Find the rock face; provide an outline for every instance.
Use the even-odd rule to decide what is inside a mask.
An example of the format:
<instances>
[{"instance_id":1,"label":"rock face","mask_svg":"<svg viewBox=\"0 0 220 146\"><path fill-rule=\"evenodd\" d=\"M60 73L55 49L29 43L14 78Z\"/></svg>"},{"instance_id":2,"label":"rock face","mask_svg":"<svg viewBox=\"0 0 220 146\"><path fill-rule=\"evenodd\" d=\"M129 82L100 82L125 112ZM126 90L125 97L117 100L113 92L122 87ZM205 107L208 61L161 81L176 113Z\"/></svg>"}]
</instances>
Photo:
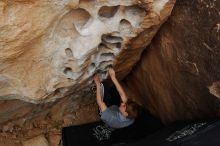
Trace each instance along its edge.
<instances>
[{"instance_id":1,"label":"rock face","mask_svg":"<svg viewBox=\"0 0 220 146\"><path fill-rule=\"evenodd\" d=\"M44 133L52 146L50 135L56 135L58 140L60 136L60 128L63 126L82 124L98 120L97 107L94 96L89 89L93 86L92 77L96 72L100 72L102 79L106 79L106 71L108 67L113 65L117 73L117 77L121 79L125 77L140 58L143 51L150 42L162 24L166 21L172 10L175 0L98 0L36 0L1 0L0 3L0 138L5 143L14 141L15 145L22 145L21 139L26 140Z\"/></svg>"},{"instance_id":2,"label":"rock face","mask_svg":"<svg viewBox=\"0 0 220 146\"><path fill-rule=\"evenodd\" d=\"M177 0L176 4L169 19L162 27L149 47L144 52L138 64L126 78L125 83L131 95L135 96L137 101L141 103L152 113L167 123L175 120L179 120L214 116L219 114L220 110L220 105L219 101L220 95L220 19L220 3L216 1L202 0L204 1Z\"/></svg>"},{"instance_id":3,"label":"rock face","mask_svg":"<svg viewBox=\"0 0 220 146\"><path fill-rule=\"evenodd\" d=\"M56 100L72 93L77 96L82 96L82 91L87 89L91 84L93 74L98 71L102 73L102 79L106 78L106 70L110 65L115 65L121 79L132 69L130 68L139 60L142 50L148 45L160 26L170 14L175 1L173 0L128 0L124 1L108 0L99 0L95 1L81 0L53 0L55 1L40 0L36 1L32 0L20 0L10 1L4 0L0 2L0 97L1 100L16 99L34 103L42 103Z\"/></svg>"},{"instance_id":4,"label":"rock face","mask_svg":"<svg viewBox=\"0 0 220 146\"><path fill-rule=\"evenodd\" d=\"M23 142L23 146L49 146L49 145L46 139L43 135L40 135L40 136L33 138L29 140Z\"/></svg>"}]
</instances>

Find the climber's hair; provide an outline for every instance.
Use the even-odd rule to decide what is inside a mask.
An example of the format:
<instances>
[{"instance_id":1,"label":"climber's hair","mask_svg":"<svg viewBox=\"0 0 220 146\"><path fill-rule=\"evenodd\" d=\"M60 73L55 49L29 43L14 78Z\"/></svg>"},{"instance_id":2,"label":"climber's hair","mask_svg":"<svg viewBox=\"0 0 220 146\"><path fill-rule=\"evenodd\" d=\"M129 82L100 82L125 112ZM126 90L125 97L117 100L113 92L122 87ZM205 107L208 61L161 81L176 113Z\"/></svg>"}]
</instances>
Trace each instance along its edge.
<instances>
[{"instance_id":1,"label":"climber's hair","mask_svg":"<svg viewBox=\"0 0 220 146\"><path fill-rule=\"evenodd\" d=\"M128 114L127 118L137 118L141 111L141 107L135 102L129 99L128 100L126 104L126 111Z\"/></svg>"}]
</instances>

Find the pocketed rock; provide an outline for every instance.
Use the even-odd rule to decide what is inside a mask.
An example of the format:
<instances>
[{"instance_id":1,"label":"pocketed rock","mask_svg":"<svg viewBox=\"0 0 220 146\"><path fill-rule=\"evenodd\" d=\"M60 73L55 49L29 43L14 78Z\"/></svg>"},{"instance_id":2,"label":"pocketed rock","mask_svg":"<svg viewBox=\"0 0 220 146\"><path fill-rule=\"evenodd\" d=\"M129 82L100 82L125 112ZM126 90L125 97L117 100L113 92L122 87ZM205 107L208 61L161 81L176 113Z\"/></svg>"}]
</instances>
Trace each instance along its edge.
<instances>
[{"instance_id":1,"label":"pocketed rock","mask_svg":"<svg viewBox=\"0 0 220 146\"><path fill-rule=\"evenodd\" d=\"M66 0L62 1L58 0L40 0L36 1L32 0L25 0L7 1L4 0L0 2L0 35L0 100L16 99L37 104L39 103L52 102L67 95L74 94L75 97L81 97L83 91L88 89L91 85L92 77L96 72L100 72L103 80L107 77L107 71L108 67L114 65L118 74L119 78L123 78L131 69L134 64L139 60L141 52L149 43L161 25L167 18L170 14L176 0L167 0L155 1L149 0L141 1L137 0L115 1L108 0L96 1L74 0Z\"/></svg>"},{"instance_id":2,"label":"pocketed rock","mask_svg":"<svg viewBox=\"0 0 220 146\"><path fill-rule=\"evenodd\" d=\"M124 78L140 58L142 52L150 42L160 27L167 19L171 13L176 0L125 0L121 1L103 0L92 1L86 0L18 0L10 1L4 0L0 2L0 107L0 125L13 121L18 128L23 128L23 125L32 123L38 116L40 120L48 117L52 123L59 121L65 121L67 123L79 124L97 120L99 118L90 113L95 110L86 112L80 111L79 106L86 104L92 106L95 99L91 93L92 82L94 73L99 72L102 80L107 79L107 69L112 66L115 68L118 79ZM76 121L65 117L66 114L76 113ZM43 127L47 124L43 124L39 128ZM3 128L8 131L8 127ZM85 116L87 114L91 115Z\"/></svg>"}]
</instances>

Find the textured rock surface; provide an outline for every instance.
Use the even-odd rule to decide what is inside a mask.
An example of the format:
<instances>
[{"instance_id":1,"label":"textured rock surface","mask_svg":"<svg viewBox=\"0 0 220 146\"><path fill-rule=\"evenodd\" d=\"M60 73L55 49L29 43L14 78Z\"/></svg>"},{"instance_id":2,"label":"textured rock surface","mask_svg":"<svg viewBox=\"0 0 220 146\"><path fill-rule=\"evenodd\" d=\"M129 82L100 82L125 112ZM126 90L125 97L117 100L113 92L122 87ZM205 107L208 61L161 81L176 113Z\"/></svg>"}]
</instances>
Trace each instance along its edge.
<instances>
[{"instance_id":1,"label":"textured rock surface","mask_svg":"<svg viewBox=\"0 0 220 146\"><path fill-rule=\"evenodd\" d=\"M150 46L146 50L143 54L140 61L130 75L126 78L125 83L127 84L128 90L136 96L136 100L143 104L150 112L159 117L165 122L184 119L207 117L218 115L220 111L220 105L219 101L220 93L220 21L220 4L218 1L200 0L196 1L186 0L177 0L176 4L170 18L168 20L162 27Z\"/></svg>"},{"instance_id":2,"label":"textured rock surface","mask_svg":"<svg viewBox=\"0 0 220 146\"><path fill-rule=\"evenodd\" d=\"M49 146L48 142L44 136L45 135L41 135L36 137L35 137L29 140L23 142L23 146Z\"/></svg>"},{"instance_id":3,"label":"textured rock surface","mask_svg":"<svg viewBox=\"0 0 220 146\"><path fill-rule=\"evenodd\" d=\"M143 51L150 42L160 27L171 13L175 0L103 0L40 0L16 0L12 1L6 0L0 1L0 141L3 143L9 143L13 142L14 145L22 145L21 140L26 140L39 135L44 134L52 146L50 135L57 135L59 140L60 130L62 126L75 125L91 122L98 120L97 107L95 103L94 96L90 90L92 83L92 75L96 72L102 73L102 79L106 79L106 70L110 65L114 65L118 76L121 79L125 77L140 58Z\"/></svg>"},{"instance_id":4,"label":"textured rock surface","mask_svg":"<svg viewBox=\"0 0 220 146\"><path fill-rule=\"evenodd\" d=\"M107 67L113 64L118 64L118 69L123 65L119 62L130 63L123 67L124 72L120 74L121 77L125 76L138 59L142 49L149 43L160 26L166 19L170 13L174 4L174 0L164 0L160 1L144 0L140 1L134 0L119 1L101 0L94 1L82 0L67 0L61 1L57 0L51 1L48 0L30 1L21 0L11 1L4 0L0 2L0 93L0 99L17 99L35 103L40 103L48 101L53 101L71 93L82 95L79 91L85 90L91 83L91 77L97 71L101 71L102 75L102 79L106 79L106 71ZM118 57L118 63L114 59ZM134 54L134 49L138 51Z\"/></svg>"}]
</instances>

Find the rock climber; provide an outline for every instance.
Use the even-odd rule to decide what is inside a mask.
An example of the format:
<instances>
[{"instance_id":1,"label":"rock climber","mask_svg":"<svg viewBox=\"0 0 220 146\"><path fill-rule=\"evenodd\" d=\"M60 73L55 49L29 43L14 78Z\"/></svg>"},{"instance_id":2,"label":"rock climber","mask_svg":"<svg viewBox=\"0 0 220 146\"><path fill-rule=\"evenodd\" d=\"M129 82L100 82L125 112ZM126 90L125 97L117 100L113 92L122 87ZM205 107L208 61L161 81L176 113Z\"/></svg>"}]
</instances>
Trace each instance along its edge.
<instances>
[{"instance_id":1,"label":"rock climber","mask_svg":"<svg viewBox=\"0 0 220 146\"><path fill-rule=\"evenodd\" d=\"M107 98L109 97L106 97L106 92L108 92L105 84L101 83L100 79L99 74L95 74L94 79L96 86L96 100L99 107L101 120L106 124L111 127L114 128L123 128L129 126L134 123L136 117L138 116L139 112L139 105L137 104L133 101L128 98L123 88L120 84L116 77L115 72L111 67L108 71L108 73L118 92L120 96L120 101L121 99L119 106L115 105L112 105L107 107L107 103L105 103L105 98ZM110 97L110 98L114 98L115 97Z\"/></svg>"}]
</instances>

